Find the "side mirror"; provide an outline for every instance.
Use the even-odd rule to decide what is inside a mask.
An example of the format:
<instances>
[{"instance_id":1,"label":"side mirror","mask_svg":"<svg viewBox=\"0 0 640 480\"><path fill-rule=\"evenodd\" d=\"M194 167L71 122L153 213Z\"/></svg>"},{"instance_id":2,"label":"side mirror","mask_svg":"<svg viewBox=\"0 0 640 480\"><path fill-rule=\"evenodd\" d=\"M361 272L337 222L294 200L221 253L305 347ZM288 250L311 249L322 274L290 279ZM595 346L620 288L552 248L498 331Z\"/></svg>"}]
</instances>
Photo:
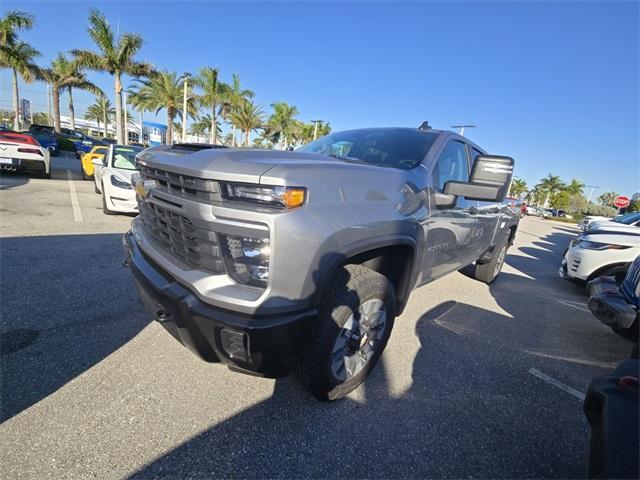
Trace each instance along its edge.
<instances>
[{"instance_id":1,"label":"side mirror","mask_svg":"<svg viewBox=\"0 0 640 480\"><path fill-rule=\"evenodd\" d=\"M286 149L286 151L294 151L294 147L292 146L288 146Z\"/></svg>"},{"instance_id":2,"label":"side mirror","mask_svg":"<svg viewBox=\"0 0 640 480\"><path fill-rule=\"evenodd\" d=\"M506 196L511 183L513 173L514 161L511 157L488 155L479 155L475 160L469 180L469 182L451 181L445 183L444 190L444 194L448 195L461 196L471 200L502 202Z\"/></svg>"}]
</instances>

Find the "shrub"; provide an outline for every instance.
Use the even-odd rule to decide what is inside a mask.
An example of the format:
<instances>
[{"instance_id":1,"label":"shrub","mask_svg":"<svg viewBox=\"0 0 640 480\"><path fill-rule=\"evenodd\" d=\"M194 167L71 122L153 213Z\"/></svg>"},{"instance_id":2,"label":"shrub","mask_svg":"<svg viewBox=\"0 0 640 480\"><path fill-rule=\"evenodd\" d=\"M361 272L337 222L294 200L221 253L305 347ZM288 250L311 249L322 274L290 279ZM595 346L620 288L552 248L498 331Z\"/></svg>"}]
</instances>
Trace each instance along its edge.
<instances>
[{"instance_id":1,"label":"shrub","mask_svg":"<svg viewBox=\"0 0 640 480\"><path fill-rule=\"evenodd\" d=\"M589 204L584 208L579 211L584 216L592 215L596 216L600 216L611 217L615 216L618 212L616 208L607 206Z\"/></svg>"}]
</instances>

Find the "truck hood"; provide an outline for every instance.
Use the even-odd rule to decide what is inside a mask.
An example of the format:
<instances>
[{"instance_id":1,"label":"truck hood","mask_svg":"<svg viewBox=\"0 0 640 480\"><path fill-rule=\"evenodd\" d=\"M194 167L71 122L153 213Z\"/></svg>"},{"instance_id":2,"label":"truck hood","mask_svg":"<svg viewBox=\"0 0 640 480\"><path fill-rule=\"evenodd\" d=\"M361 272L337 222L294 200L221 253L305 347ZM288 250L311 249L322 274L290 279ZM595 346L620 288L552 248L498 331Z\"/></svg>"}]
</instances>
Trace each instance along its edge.
<instances>
[{"instance_id":1,"label":"truck hood","mask_svg":"<svg viewBox=\"0 0 640 480\"><path fill-rule=\"evenodd\" d=\"M142 165L200 178L240 182L259 183L263 175L276 167L281 166L285 168L322 166L330 166L335 167L347 165L354 165L322 155L305 153L272 150L230 149L208 149L192 151L178 146L170 147L163 146L149 148L138 154L137 161Z\"/></svg>"}]
</instances>

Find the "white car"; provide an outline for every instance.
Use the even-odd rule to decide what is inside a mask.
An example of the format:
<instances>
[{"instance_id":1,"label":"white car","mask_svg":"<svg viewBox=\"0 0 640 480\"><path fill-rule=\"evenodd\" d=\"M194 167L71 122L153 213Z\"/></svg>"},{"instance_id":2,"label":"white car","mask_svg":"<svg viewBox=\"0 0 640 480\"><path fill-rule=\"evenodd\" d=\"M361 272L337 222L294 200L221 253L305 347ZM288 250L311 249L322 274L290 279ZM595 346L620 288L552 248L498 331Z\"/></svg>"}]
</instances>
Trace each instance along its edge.
<instances>
[{"instance_id":1,"label":"white car","mask_svg":"<svg viewBox=\"0 0 640 480\"><path fill-rule=\"evenodd\" d=\"M51 169L50 154L49 150L41 146L35 138L28 135L11 132L0 132L0 169L7 171L23 171L31 173L35 173L45 178L51 178Z\"/></svg>"},{"instance_id":2,"label":"white car","mask_svg":"<svg viewBox=\"0 0 640 480\"><path fill-rule=\"evenodd\" d=\"M103 210L105 214L110 215L116 213L137 213L138 209L135 193L131 184L131 177L138 169L134 157L143 149L138 147L119 145L110 145L108 153L103 158L93 159L95 188L97 193L101 193L103 198Z\"/></svg>"},{"instance_id":3,"label":"white car","mask_svg":"<svg viewBox=\"0 0 640 480\"><path fill-rule=\"evenodd\" d=\"M622 215L612 220L602 220L591 222L585 231L604 230L608 230L613 228L640 227L640 212L635 212L623 215Z\"/></svg>"},{"instance_id":4,"label":"white car","mask_svg":"<svg viewBox=\"0 0 640 480\"><path fill-rule=\"evenodd\" d=\"M597 232L580 234L572 241L564 256L559 273L562 278L574 280L588 281L601 276L613 276L618 281L622 281L629 265L640 253L640 234L633 231L618 232L601 230Z\"/></svg>"},{"instance_id":5,"label":"white car","mask_svg":"<svg viewBox=\"0 0 640 480\"><path fill-rule=\"evenodd\" d=\"M609 221L613 220L609 217L601 216L585 216L578 225L582 230L587 230L589 226L592 222L601 221Z\"/></svg>"}]
</instances>

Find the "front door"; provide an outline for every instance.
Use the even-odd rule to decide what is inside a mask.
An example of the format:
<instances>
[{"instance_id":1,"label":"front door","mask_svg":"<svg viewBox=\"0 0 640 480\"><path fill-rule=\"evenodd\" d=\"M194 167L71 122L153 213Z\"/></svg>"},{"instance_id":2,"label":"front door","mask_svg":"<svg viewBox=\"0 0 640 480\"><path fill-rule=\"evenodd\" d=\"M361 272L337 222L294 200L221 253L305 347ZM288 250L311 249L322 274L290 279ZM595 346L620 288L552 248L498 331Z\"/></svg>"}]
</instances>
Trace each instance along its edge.
<instances>
[{"instance_id":1,"label":"front door","mask_svg":"<svg viewBox=\"0 0 640 480\"><path fill-rule=\"evenodd\" d=\"M475 247L474 240L478 202L458 197L454 206L446 209L438 209L431 201L427 227L422 284L456 270L474 261ZM463 142L456 140L450 140L441 151L431 171L432 190L442 192L447 181L460 181L467 182L469 178L469 163L467 149Z\"/></svg>"}]
</instances>

